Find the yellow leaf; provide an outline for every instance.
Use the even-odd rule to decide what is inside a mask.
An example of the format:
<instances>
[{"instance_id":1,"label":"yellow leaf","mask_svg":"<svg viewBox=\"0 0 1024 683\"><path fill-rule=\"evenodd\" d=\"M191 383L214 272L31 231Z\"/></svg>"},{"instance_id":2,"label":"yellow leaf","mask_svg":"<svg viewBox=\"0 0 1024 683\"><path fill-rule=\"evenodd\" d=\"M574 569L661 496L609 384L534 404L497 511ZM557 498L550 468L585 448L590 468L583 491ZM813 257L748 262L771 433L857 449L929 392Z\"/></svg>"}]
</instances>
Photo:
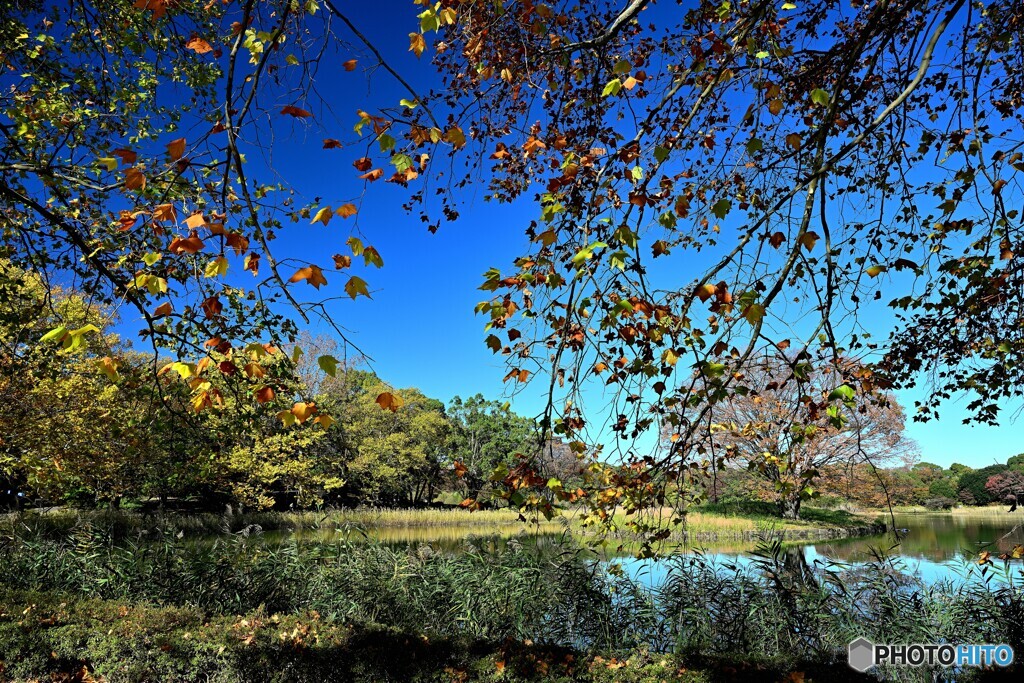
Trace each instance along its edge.
<instances>
[{"instance_id":1,"label":"yellow leaf","mask_svg":"<svg viewBox=\"0 0 1024 683\"><path fill-rule=\"evenodd\" d=\"M313 218L312 223L320 222L326 226L329 222L332 216L332 210L330 206L327 206L320 209Z\"/></svg>"},{"instance_id":2,"label":"yellow leaf","mask_svg":"<svg viewBox=\"0 0 1024 683\"><path fill-rule=\"evenodd\" d=\"M876 277L887 270L886 266L877 264L866 269L866 273L871 277Z\"/></svg>"},{"instance_id":3,"label":"yellow leaf","mask_svg":"<svg viewBox=\"0 0 1024 683\"><path fill-rule=\"evenodd\" d=\"M417 57L420 57L426 48L425 40L422 34L418 33L409 33L410 45L409 50L414 52Z\"/></svg>"},{"instance_id":4,"label":"yellow leaf","mask_svg":"<svg viewBox=\"0 0 1024 683\"><path fill-rule=\"evenodd\" d=\"M334 419L330 415L322 414L317 417L313 422L319 423L322 428L326 430L329 429L334 422Z\"/></svg>"},{"instance_id":5,"label":"yellow leaf","mask_svg":"<svg viewBox=\"0 0 1024 683\"><path fill-rule=\"evenodd\" d=\"M205 277L210 278L221 276L224 276L227 272L229 263L226 258L221 256L216 259L208 263L204 272Z\"/></svg>"},{"instance_id":6,"label":"yellow leaf","mask_svg":"<svg viewBox=\"0 0 1024 683\"><path fill-rule=\"evenodd\" d=\"M99 368L112 382L118 381L119 377L117 370L117 365L115 361L109 357L104 357L96 361Z\"/></svg>"}]
</instances>

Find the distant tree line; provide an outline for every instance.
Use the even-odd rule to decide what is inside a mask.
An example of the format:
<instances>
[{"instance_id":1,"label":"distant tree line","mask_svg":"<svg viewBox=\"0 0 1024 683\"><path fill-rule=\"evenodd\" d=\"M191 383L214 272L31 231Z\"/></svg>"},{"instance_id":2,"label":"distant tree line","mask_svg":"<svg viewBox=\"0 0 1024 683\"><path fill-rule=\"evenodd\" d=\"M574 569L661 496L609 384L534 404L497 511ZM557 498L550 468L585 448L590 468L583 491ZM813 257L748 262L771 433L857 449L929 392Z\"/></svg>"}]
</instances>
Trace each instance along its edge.
<instances>
[{"instance_id":1,"label":"distant tree line","mask_svg":"<svg viewBox=\"0 0 1024 683\"><path fill-rule=\"evenodd\" d=\"M261 508L359 504L413 506L470 500L476 505L501 504L494 491L506 474L529 458L534 476L559 478L568 487L582 474L578 458L559 440L541 440L535 420L516 414L509 405L478 394L444 403L414 388L394 389L356 360L338 360L335 340L298 335L292 348L270 349L259 346L221 358L219 372L204 372L204 366L166 361L150 352L136 351L111 332L112 312L72 289L50 293L39 277L0 262L0 424L0 492L9 506L33 500L64 504L119 506L126 501L232 503ZM237 374L264 377L267 389L252 402L232 380ZM194 411L194 389L200 386L217 410ZM53 329L66 330L73 342L42 341Z\"/></svg>"}]
</instances>

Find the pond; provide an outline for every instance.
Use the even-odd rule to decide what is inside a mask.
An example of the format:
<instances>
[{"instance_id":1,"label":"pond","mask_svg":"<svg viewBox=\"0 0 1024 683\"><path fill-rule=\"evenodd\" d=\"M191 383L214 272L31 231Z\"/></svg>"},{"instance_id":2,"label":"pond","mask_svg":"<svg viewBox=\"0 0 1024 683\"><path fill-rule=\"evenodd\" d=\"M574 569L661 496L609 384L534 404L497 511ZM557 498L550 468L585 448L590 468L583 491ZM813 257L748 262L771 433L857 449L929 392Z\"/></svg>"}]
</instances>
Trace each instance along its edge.
<instances>
[{"instance_id":1,"label":"pond","mask_svg":"<svg viewBox=\"0 0 1024 683\"><path fill-rule=\"evenodd\" d=\"M1015 546L1024 544L1024 515L1004 511L971 510L961 513L898 513L886 522L898 530L899 541L891 534L786 545L786 553L804 566L854 565L871 561L878 553L899 556L907 572L920 575L922 579L930 583L946 579L963 579L969 571L971 578L978 578L976 569L979 552L986 550L991 551L997 569L1003 567L1003 561L995 559L1001 554L1011 552ZM700 552L719 563L749 564L752 556L751 548L737 549L707 544L702 548L682 552ZM658 564L632 558L618 560L629 573L642 577L649 583L658 583L666 570ZM1024 561L1011 561L1015 571L1024 567Z\"/></svg>"},{"instance_id":2,"label":"pond","mask_svg":"<svg viewBox=\"0 0 1024 683\"><path fill-rule=\"evenodd\" d=\"M981 550L989 550L994 558L1024 543L1024 514L995 510L973 510L937 513L898 513L886 522L901 531L898 545L892 534L833 540L786 544L786 553L801 564L819 566L835 563L856 564L869 561L879 552L901 557L908 572L919 574L928 582L962 577L966 568L976 560ZM515 524L492 526L383 526L360 531L327 529L269 532L265 536L267 542L294 540L329 542L342 539L371 538L389 545L428 545L446 552L462 552L473 546L486 550L498 550L513 537L520 543L552 545L565 533L557 523L537 526ZM663 554L676 555L699 552L718 562L747 564L757 546L749 542L729 540L696 546L664 545L659 549ZM603 559L617 561L629 574L644 577L645 582L656 583L666 569L660 563L635 559L629 549L612 541L601 552Z\"/></svg>"}]
</instances>

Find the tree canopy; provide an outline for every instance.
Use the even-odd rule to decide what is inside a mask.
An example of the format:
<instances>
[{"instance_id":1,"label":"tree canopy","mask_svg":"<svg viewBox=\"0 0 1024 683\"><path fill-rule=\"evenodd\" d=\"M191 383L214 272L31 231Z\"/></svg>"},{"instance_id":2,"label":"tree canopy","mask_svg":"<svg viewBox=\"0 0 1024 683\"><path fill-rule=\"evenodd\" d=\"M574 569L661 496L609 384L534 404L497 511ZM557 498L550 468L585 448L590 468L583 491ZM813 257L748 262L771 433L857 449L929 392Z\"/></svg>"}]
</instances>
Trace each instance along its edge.
<instances>
[{"instance_id":1,"label":"tree canopy","mask_svg":"<svg viewBox=\"0 0 1024 683\"><path fill-rule=\"evenodd\" d=\"M697 452L725 405L764 392L751 368L767 353L788 367L780 381L822 413L851 400L865 405L890 390L920 384L930 389L911 417L930 420L949 396L967 394L972 419L991 424L1024 387L1021 200L1024 6L1014 0L882 0L872 3L814 0L525 2L417 1L394 31L434 72L421 83L393 68L351 15L329 0L240 0L221 4L188 0L88 0L70 5L25 0L0 7L0 188L3 216L0 256L36 278L45 310L15 324L21 348L81 350L102 326L63 322L52 294L67 286L86 293L89 306L133 316L149 349L145 382L182 425L204 429L234 410L241 425L274 424L262 445L276 454L274 429L327 430L337 419L296 382L298 330L315 318L346 335L323 305L327 297L366 298L384 256L349 221L381 179L407 189L406 209L432 232L459 218L467 188L482 187L491 202L532 202L535 219L520 227L531 247L484 274L486 345L506 360L509 385L540 382L548 397L538 433L563 439L580 458L630 463L604 478L596 508L657 498L649 477L677 469L681 453ZM295 125L323 132L325 150L359 149L350 180L330 198L308 198L273 170L272 154ZM316 86L319 66L395 83L405 95L391 104L321 93ZM294 224L344 225L342 246L278 260L272 243ZM380 384L372 400L394 420L433 420L440 407ZM96 352L88 358L109 382L144 381L129 361ZM503 482L510 491L546 485L534 466L517 465ZM354 132L335 131L318 113L333 106L348 109ZM676 437L663 452L650 453L636 444L667 429ZM822 371L840 378L837 390L819 398L811 377ZM23 284L4 277L1 301L24 297ZM324 353L316 363L330 377L345 360ZM372 425L384 461L390 425ZM5 364L5 386L25 371ZM394 492L405 484L365 481ZM82 385L99 402L106 389Z\"/></svg>"}]
</instances>

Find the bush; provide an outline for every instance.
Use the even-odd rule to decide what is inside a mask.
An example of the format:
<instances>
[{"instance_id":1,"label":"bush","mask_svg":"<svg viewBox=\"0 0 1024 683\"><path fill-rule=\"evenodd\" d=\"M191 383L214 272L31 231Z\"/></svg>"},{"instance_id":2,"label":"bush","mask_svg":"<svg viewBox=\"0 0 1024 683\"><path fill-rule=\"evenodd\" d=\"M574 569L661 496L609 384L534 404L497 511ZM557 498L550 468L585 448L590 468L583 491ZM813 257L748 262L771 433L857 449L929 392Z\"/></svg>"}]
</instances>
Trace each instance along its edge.
<instances>
[{"instance_id":1,"label":"bush","mask_svg":"<svg viewBox=\"0 0 1024 683\"><path fill-rule=\"evenodd\" d=\"M950 498L945 497L929 498L924 503L925 507L929 510L937 511L942 510L950 510L954 505L956 501Z\"/></svg>"}]
</instances>

